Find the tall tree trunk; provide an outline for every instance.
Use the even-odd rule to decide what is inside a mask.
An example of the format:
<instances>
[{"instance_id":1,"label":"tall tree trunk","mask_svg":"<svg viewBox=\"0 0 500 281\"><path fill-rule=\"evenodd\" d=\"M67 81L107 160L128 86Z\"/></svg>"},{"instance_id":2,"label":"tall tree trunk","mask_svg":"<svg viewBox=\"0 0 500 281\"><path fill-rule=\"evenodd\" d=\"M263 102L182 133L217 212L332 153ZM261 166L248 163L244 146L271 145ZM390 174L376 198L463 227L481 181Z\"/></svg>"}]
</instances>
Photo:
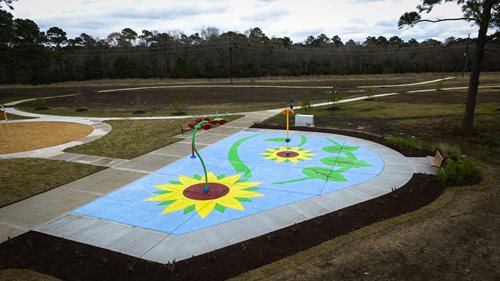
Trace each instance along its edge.
<instances>
[{"instance_id":1,"label":"tall tree trunk","mask_svg":"<svg viewBox=\"0 0 500 281\"><path fill-rule=\"evenodd\" d=\"M476 102L478 90L481 67L483 62L484 54L484 49L487 42L487 35L489 20L491 17L491 13L492 5L491 1L485 1L483 8L482 19L480 23L480 26L474 54L474 62L471 71L466 106L463 122L463 134L467 136L471 135L473 131L473 125L475 112Z\"/></svg>"}]
</instances>

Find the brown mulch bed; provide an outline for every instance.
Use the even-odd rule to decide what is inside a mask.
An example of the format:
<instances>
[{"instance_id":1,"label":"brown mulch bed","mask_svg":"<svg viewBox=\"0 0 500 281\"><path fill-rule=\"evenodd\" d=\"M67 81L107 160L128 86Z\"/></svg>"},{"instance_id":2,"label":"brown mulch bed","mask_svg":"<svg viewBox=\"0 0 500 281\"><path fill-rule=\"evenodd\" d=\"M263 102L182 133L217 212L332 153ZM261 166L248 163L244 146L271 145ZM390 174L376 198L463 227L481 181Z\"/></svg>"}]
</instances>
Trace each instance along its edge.
<instances>
[{"instance_id":1,"label":"brown mulch bed","mask_svg":"<svg viewBox=\"0 0 500 281\"><path fill-rule=\"evenodd\" d=\"M388 194L261 236L183 261L168 265L150 262L111 251L31 231L8 241L0 245L0 268L25 268L67 280L222 280L286 257L362 227L421 208L439 197L444 188L437 181L434 176L415 174L406 185ZM380 138L363 134L362 138L381 142ZM407 151L406 153L421 153ZM350 135L357 135L355 131Z\"/></svg>"}]
</instances>

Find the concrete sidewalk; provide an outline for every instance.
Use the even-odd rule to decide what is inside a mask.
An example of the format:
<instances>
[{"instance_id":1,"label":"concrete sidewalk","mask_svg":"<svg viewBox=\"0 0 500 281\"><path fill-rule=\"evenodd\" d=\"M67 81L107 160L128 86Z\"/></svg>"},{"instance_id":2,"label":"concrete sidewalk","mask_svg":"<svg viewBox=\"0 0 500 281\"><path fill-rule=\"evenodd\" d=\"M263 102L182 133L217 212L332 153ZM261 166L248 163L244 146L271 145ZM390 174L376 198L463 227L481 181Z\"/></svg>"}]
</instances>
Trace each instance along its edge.
<instances>
[{"instance_id":1,"label":"concrete sidewalk","mask_svg":"<svg viewBox=\"0 0 500 281\"><path fill-rule=\"evenodd\" d=\"M70 161L105 166L110 168L16 203L7 206L0 209L0 243L55 219L76 208L150 173L191 153L190 135L179 135L180 141L131 160L117 159L113 158L66 153L62 152L66 145L13 155L10 157L38 157ZM234 133L245 129L276 114L276 109L245 114L246 116L209 131L202 131L197 138L198 147L201 148L218 141ZM89 141L96 136L89 136ZM106 124L100 122L96 124Z\"/></svg>"}]
</instances>

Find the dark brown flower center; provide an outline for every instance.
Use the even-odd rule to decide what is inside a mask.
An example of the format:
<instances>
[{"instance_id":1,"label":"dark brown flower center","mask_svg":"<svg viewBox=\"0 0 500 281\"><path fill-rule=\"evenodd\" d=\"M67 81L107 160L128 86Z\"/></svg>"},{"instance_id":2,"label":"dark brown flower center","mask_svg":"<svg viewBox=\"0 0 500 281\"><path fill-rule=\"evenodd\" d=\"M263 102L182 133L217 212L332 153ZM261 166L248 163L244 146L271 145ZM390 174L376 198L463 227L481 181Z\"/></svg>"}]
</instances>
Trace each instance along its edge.
<instances>
[{"instance_id":1,"label":"dark brown flower center","mask_svg":"<svg viewBox=\"0 0 500 281\"><path fill-rule=\"evenodd\" d=\"M211 200L223 197L224 196L229 193L229 188L225 185L217 183L208 183L209 192L204 192L205 187L205 183L198 183L188 187L183 191L183 195L188 198L195 200Z\"/></svg>"},{"instance_id":2,"label":"dark brown flower center","mask_svg":"<svg viewBox=\"0 0 500 281\"><path fill-rule=\"evenodd\" d=\"M279 156L285 158L293 158L299 156L299 153L298 153L294 151L288 151L288 156L286 151L281 151L276 154Z\"/></svg>"}]
</instances>

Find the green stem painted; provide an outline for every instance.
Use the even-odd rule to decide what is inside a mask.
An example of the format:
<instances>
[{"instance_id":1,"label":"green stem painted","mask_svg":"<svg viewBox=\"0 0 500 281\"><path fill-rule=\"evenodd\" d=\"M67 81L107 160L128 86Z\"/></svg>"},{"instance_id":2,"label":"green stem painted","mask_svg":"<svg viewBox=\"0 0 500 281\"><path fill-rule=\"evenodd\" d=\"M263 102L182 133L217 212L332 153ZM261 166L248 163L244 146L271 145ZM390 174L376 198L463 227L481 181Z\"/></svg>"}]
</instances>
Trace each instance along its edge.
<instances>
[{"instance_id":1,"label":"green stem painted","mask_svg":"<svg viewBox=\"0 0 500 281\"><path fill-rule=\"evenodd\" d=\"M192 137L192 148L193 150L200 160L204 171L205 179L205 188L204 192L208 192L208 179L206 167L203 160L197 150L195 144L195 138L197 130L203 125L206 124L210 123L209 122L204 120L196 125L194 128L193 134Z\"/></svg>"},{"instance_id":2,"label":"green stem painted","mask_svg":"<svg viewBox=\"0 0 500 281\"><path fill-rule=\"evenodd\" d=\"M338 146L340 146L340 144L329 138L327 138L329 141Z\"/></svg>"},{"instance_id":3,"label":"green stem painted","mask_svg":"<svg viewBox=\"0 0 500 281\"><path fill-rule=\"evenodd\" d=\"M231 147L228 153L228 159L231 165L232 165L236 172L240 172L244 173L244 178L251 178L252 176L250 169L242 162L238 154L238 150L240 145L245 141L249 139L257 136L261 134L256 134L258 135L254 135L247 137L243 138L235 142Z\"/></svg>"},{"instance_id":4,"label":"green stem painted","mask_svg":"<svg viewBox=\"0 0 500 281\"><path fill-rule=\"evenodd\" d=\"M299 145L297 146L300 147L306 143L307 141L307 140L306 136L302 135L300 135L301 139L301 141Z\"/></svg>"},{"instance_id":5,"label":"green stem painted","mask_svg":"<svg viewBox=\"0 0 500 281\"><path fill-rule=\"evenodd\" d=\"M272 183L273 185L276 184L285 184L290 183L303 181L307 180L316 179L312 177L304 177L306 178L302 178L286 181L280 182L276 182Z\"/></svg>"}]
</instances>

